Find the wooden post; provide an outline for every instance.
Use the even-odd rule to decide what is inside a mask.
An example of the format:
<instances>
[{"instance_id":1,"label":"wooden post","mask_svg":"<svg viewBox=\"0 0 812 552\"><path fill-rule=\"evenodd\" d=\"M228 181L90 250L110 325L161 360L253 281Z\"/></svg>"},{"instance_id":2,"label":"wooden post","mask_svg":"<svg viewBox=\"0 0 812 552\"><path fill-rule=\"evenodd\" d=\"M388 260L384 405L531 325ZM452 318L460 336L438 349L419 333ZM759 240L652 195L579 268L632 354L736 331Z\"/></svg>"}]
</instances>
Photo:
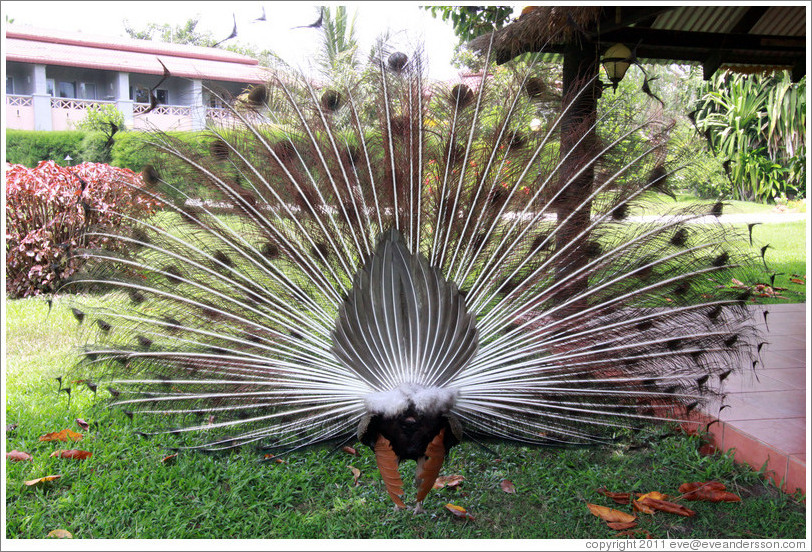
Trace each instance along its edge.
<instances>
[{"instance_id":1,"label":"wooden post","mask_svg":"<svg viewBox=\"0 0 812 552\"><path fill-rule=\"evenodd\" d=\"M561 124L560 153L562 164L559 172L562 185L588 163L594 155L595 139L594 129L590 130L596 119L597 100L600 92L600 87L591 86L580 94L571 107L564 115ZM594 167L590 165L558 198L555 204L558 220L562 221L572 217L559 229L556 240L556 247L559 251L568 246L573 247L572 241L590 224L591 201L578 208L591 193L594 176ZM597 75L598 61L595 46L588 43L574 44L564 53L563 70L563 102L565 107L578 92ZM566 281L570 274L587 263L585 239L578 239L579 249L571 255L566 255L571 261L557 268L556 281ZM571 282L567 282L568 297L587 289L587 278L576 278ZM572 308L580 308L585 305L577 304Z\"/></svg>"}]
</instances>

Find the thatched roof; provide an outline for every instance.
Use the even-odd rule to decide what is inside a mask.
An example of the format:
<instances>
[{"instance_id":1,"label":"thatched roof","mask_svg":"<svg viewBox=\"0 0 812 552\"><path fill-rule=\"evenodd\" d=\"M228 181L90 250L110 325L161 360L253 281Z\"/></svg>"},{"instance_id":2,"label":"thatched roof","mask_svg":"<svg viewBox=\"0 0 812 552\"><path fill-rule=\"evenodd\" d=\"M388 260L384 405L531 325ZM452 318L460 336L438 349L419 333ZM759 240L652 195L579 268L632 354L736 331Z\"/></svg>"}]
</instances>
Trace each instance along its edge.
<instances>
[{"instance_id":1,"label":"thatched roof","mask_svg":"<svg viewBox=\"0 0 812 552\"><path fill-rule=\"evenodd\" d=\"M809 14L805 5L742 6L731 5L715 6L642 6L634 4L625 6L545 6L531 9L512 23L497 31L474 39L468 45L472 50L486 52L493 41L493 56L498 63L503 63L523 53L532 52L561 53L574 44L587 44L599 54L615 43L621 42L632 48L640 61L702 64L707 77L718 69L728 67L745 73L760 69L790 69L796 81L805 74L807 57L806 24Z\"/></svg>"},{"instance_id":2,"label":"thatched roof","mask_svg":"<svg viewBox=\"0 0 812 552\"><path fill-rule=\"evenodd\" d=\"M493 36L493 50L497 63L503 63L523 53L531 51L560 51L561 46L577 40L582 36L583 30L594 28L601 14L602 7L578 7L566 6L554 7L544 6L538 7L526 8L521 16L514 22L495 32L480 36L469 43L468 47L474 51L487 52Z\"/></svg>"}]
</instances>

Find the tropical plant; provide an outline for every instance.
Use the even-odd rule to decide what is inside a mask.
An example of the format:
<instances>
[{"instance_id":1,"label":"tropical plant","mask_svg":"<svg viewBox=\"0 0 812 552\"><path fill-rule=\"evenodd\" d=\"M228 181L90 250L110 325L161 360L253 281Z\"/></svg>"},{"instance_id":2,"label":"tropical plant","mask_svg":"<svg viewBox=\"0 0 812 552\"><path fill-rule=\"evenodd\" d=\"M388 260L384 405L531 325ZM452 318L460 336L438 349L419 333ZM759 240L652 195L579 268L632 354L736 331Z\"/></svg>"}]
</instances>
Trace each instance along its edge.
<instances>
[{"instance_id":1,"label":"tropical plant","mask_svg":"<svg viewBox=\"0 0 812 552\"><path fill-rule=\"evenodd\" d=\"M788 71L767 76L722 73L702 85L694 114L697 129L705 135L715 152L723 158L734 186L735 199L769 201L783 194L804 196L805 189L805 78L799 83L791 83Z\"/></svg>"},{"instance_id":2,"label":"tropical plant","mask_svg":"<svg viewBox=\"0 0 812 552\"><path fill-rule=\"evenodd\" d=\"M334 8L322 7L322 13L321 38L322 46L318 55L318 62L325 74L335 79L347 71L354 72L359 68L358 55L358 43L355 24L356 20L356 12L350 16L345 6L338 6Z\"/></svg>"}]
</instances>

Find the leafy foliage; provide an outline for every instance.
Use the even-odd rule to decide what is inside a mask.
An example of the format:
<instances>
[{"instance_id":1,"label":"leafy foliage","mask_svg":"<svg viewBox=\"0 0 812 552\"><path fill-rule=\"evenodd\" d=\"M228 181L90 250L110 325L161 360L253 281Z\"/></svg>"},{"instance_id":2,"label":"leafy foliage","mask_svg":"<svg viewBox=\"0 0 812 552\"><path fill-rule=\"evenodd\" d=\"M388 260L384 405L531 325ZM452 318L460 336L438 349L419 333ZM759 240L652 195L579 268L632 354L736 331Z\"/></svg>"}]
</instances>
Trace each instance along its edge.
<instances>
[{"instance_id":1,"label":"leafy foliage","mask_svg":"<svg viewBox=\"0 0 812 552\"><path fill-rule=\"evenodd\" d=\"M697 129L705 135L715 151L722 157L734 184L734 194L737 199L769 201L783 195L805 196L805 165L805 79L796 84L792 83L788 72L784 72L765 76L721 73L702 86L694 115Z\"/></svg>"},{"instance_id":2,"label":"leafy foliage","mask_svg":"<svg viewBox=\"0 0 812 552\"><path fill-rule=\"evenodd\" d=\"M85 118L78 122L76 126L79 130L110 133L111 129L111 125L115 125L120 130L124 125L124 114L112 104L102 104L97 107L93 106L89 107L86 112Z\"/></svg>"},{"instance_id":3,"label":"leafy foliage","mask_svg":"<svg viewBox=\"0 0 812 552\"><path fill-rule=\"evenodd\" d=\"M467 42L480 35L500 28L509 21L513 11L512 6L432 6L424 8L430 11L433 17L439 17L444 21L451 20L455 33L462 42Z\"/></svg>"},{"instance_id":4,"label":"leafy foliage","mask_svg":"<svg viewBox=\"0 0 812 552\"><path fill-rule=\"evenodd\" d=\"M356 14L349 15L345 6L338 6L334 8L324 7L322 13L323 17L321 29L321 38L322 46L318 55L319 62L325 74L335 78L347 71L356 71L359 65L358 56L358 42L356 34Z\"/></svg>"},{"instance_id":5,"label":"leafy foliage","mask_svg":"<svg viewBox=\"0 0 812 552\"><path fill-rule=\"evenodd\" d=\"M49 160L54 160L59 164L69 164L63 159L68 155L75 160L85 160L82 156L82 142L86 133L79 131L32 131L7 129L6 134L6 162L14 164L19 164L28 167L34 167L42 161Z\"/></svg>"},{"instance_id":6,"label":"leafy foliage","mask_svg":"<svg viewBox=\"0 0 812 552\"><path fill-rule=\"evenodd\" d=\"M15 298L55 291L82 263L81 258L72 254L75 248L103 246L114 249L118 246L107 238L85 239L84 230L90 225L119 226L127 221L126 217L140 217L151 213L154 205L134 195L134 188L140 185L140 177L131 171L100 164L86 163L70 168L61 167L53 161L44 161L33 170L20 165L7 165L6 170L6 267L7 271L6 290L10 297Z\"/></svg>"}]
</instances>

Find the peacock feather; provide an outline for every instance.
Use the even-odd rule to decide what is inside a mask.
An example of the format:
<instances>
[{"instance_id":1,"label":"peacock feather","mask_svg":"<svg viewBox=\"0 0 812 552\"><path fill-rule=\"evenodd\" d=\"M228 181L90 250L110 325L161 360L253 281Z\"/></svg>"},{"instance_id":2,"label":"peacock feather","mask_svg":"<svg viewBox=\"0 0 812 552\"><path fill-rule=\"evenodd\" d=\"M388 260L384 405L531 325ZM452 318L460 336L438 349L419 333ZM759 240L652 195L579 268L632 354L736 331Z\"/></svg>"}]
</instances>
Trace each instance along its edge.
<instances>
[{"instance_id":1,"label":"peacock feather","mask_svg":"<svg viewBox=\"0 0 812 552\"><path fill-rule=\"evenodd\" d=\"M109 291L109 306L91 311L77 306L85 332L82 367L91 382L105 381L115 393L113 404L137 415L146 428L202 436L193 446L217 451L256 442L282 450L360 439L374 449L392 499L402 507L397 462L410 457L420 464L418 505L430 489L446 451L458 441L495 439L531 445L558 446L609 443L625 430L653 422L684 419L694 409L718 398L726 375L755 361L754 325L741 292L729 291L731 271L749 263L740 238L718 222L722 206L684 207L654 221L637 215L683 168L685 161L667 138L673 125L654 107L640 107L647 120L625 116L607 101L596 119L585 117L561 129L579 96L543 103L539 63L531 62L452 86L428 82L423 57L380 49L363 77L322 85L282 70L231 103L231 123L211 127L196 149L166 133L150 136L156 162L144 169L141 193L162 206L150 220L129 220L123 233L95 227L87 232L126 244L118 250L83 250L87 269L75 282ZM596 82L585 82L577 95L596 93ZM559 148L563 134L574 147ZM177 424L165 427L168 412Z\"/></svg>"}]
</instances>

